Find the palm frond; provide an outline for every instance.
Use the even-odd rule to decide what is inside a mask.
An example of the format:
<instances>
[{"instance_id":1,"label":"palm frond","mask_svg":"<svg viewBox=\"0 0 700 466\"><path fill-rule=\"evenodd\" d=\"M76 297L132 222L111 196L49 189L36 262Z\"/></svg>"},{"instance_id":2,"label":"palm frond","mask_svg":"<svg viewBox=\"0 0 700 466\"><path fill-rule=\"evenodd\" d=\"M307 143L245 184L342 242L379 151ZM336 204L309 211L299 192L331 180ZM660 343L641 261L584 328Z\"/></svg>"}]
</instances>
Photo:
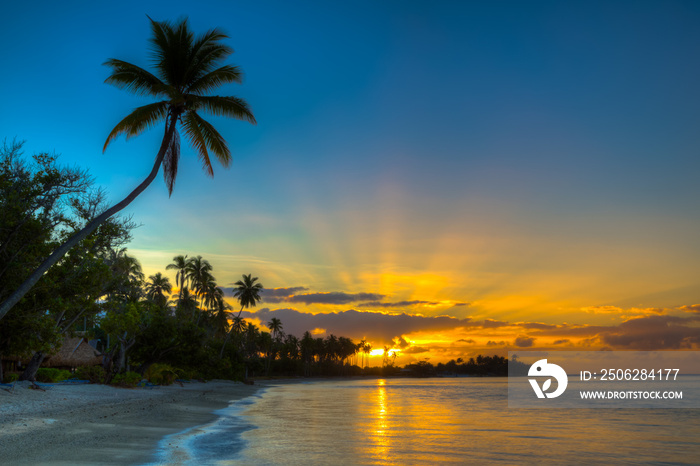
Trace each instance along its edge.
<instances>
[{"instance_id":1,"label":"palm frond","mask_svg":"<svg viewBox=\"0 0 700 466\"><path fill-rule=\"evenodd\" d=\"M167 87L162 81L152 74L140 67L124 61L115 59L110 59L103 64L113 69L112 72L105 82L138 95L162 95L167 93Z\"/></svg>"},{"instance_id":2,"label":"palm frond","mask_svg":"<svg viewBox=\"0 0 700 466\"><path fill-rule=\"evenodd\" d=\"M230 117L249 122L253 124L257 123L253 115L247 102L243 99L232 96L196 96L188 95L189 98L194 100L193 105L196 109L203 109L216 116L223 116Z\"/></svg>"},{"instance_id":3,"label":"palm frond","mask_svg":"<svg viewBox=\"0 0 700 466\"><path fill-rule=\"evenodd\" d=\"M201 93L210 91L215 88L227 83L242 83L243 74L238 66L225 65L207 73L195 80L186 90L187 93L201 94Z\"/></svg>"},{"instance_id":4,"label":"palm frond","mask_svg":"<svg viewBox=\"0 0 700 466\"><path fill-rule=\"evenodd\" d=\"M181 91L186 83L186 72L189 65L193 34L190 30L187 18L185 18L174 25L167 21L157 22L149 18L152 24L153 36L150 40L154 65L164 81Z\"/></svg>"},{"instance_id":5,"label":"palm frond","mask_svg":"<svg viewBox=\"0 0 700 466\"><path fill-rule=\"evenodd\" d=\"M172 29L172 27L168 21L164 21L158 22L148 17L151 23L152 35L150 39L149 38L151 52L153 56L153 61L156 65L165 58L165 56L169 47L169 40L167 31Z\"/></svg>"},{"instance_id":6,"label":"palm frond","mask_svg":"<svg viewBox=\"0 0 700 466\"><path fill-rule=\"evenodd\" d=\"M198 122L194 116L194 112L187 112L182 118L182 124L186 134L191 144L196 150L205 170L209 176L213 176L213 171L207 149L207 144Z\"/></svg>"},{"instance_id":7,"label":"palm frond","mask_svg":"<svg viewBox=\"0 0 700 466\"><path fill-rule=\"evenodd\" d=\"M166 116L168 107L168 101L162 101L142 106L137 108L118 123L110 133L103 147L103 152L105 151L110 142L121 134L125 134L127 139L137 135L146 129L149 128Z\"/></svg>"},{"instance_id":8,"label":"palm frond","mask_svg":"<svg viewBox=\"0 0 700 466\"><path fill-rule=\"evenodd\" d=\"M196 38L191 48L190 65L187 72L187 82L192 82L197 80L202 76L213 70L221 60L233 53L233 48L219 42L229 37L218 29L213 29Z\"/></svg>"},{"instance_id":9,"label":"palm frond","mask_svg":"<svg viewBox=\"0 0 700 466\"><path fill-rule=\"evenodd\" d=\"M213 153L224 167L228 167L231 162L231 155L227 143L221 134L208 122L202 118L195 112L189 112L192 118L197 124L204 140L209 151ZM211 167L211 164L207 157L205 167Z\"/></svg>"}]
</instances>

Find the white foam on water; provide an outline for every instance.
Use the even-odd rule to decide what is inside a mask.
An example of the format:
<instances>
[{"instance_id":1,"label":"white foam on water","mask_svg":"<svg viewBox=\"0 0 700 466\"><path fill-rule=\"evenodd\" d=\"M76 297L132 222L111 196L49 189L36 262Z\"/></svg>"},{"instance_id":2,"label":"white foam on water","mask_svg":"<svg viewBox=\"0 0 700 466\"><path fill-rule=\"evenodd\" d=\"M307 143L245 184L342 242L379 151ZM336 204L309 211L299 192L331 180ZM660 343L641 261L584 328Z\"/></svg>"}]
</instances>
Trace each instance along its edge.
<instances>
[{"instance_id":1,"label":"white foam on water","mask_svg":"<svg viewBox=\"0 0 700 466\"><path fill-rule=\"evenodd\" d=\"M144 466L161 465L191 465L214 464L235 459L246 444L240 434L256 427L248 423L239 414L260 399L264 389L251 396L233 402L227 407L213 412L218 418L209 423L188 428L180 432L165 436L158 444L155 455L155 461Z\"/></svg>"}]
</instances>

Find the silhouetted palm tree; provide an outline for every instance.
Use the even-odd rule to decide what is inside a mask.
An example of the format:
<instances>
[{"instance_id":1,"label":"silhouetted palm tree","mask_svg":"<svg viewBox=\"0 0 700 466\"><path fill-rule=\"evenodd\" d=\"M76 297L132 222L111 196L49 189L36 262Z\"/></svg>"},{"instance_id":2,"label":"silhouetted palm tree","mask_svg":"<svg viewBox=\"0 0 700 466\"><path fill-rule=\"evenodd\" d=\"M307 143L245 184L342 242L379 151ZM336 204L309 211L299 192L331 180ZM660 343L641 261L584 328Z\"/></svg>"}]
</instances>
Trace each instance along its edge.
<instances>
[{"instance_id":1,"label":"silhouetted palm tree","mask_svg":"<svg viewBox=\"0 0 700 466\"><path fill-rule=\"evenodd\" d=\"M145 285L146 297L149 300L155 302L158 306L165 307L167 303L167 298L165 292L169 295L172 291L172 286L169 281L168 277L164 276L159 272L154 275L151 275Z\"/></svg>"},{"instance_id":2,"label":"silhouetted palm tree","mask_svg":"<svg viewBox=\"0 0 700 466\"><path fill-rule=\"evenodd\" d=\"M151 172L126 198L96 217L59 247L0 305L0 320L25 295L50 267L106 220L126 207L153 182L162 164L167 188L171 194L176 178L180 152L180 138L176 127L180 123L185 134L197 152L206 173L213 177L210 152L226 167L230 165L231 157L227 143L218 131L197 112L204 111L217 116L226 116L256 124L255 119L245 100L231 96L208 96L204 95L223 84L242 82L242 72L238 67L220 64L234 51L221 42L228 37L216 28L196 37L190 29L186 18L176 23L151 21L152 35L150 40L155 74L123 60L111 59L104 63L113 70L105 82L139 95L149 95L159 100L137 108L116 125L107 138L103 150L109 143L122 134L129 138L137 135L161 121L165 123L164 135Z\"/></svg>"},{"instance_id":3,"label":"silhouetted palm tree","mask_svg":"<svg viewBox=\"0 0 700 466\"><path fill-rule=\"evenodd\" d=\"M227 311L232 309L230 305L224 300L224 293L222 288L216 287L213 293L213 309L215 313L216 321L216 336L220 338L228 335L230 325L229 322L229 314Z\"/></svg>"},{"instance_id":4,"label":"silhouetted palm tree","mask_svg":"<svg viewBox=\"0 0 700 466\"><path fill-rule=\"evenodd\" d=\"M239 301L241 308L238 315L239 317L243 309L250 306L255 306L261 299L260 294L263 290L263 285L259 283L255 283L258 279L258 277L251 277L252 274L247 275L243 274L243 280L240 280L234 284L236 286L234 295Z\"/></svg>"},{"instance_id":5,"label":"silhouetted palm tree","mask_svg":"<svg viewBox=\"0 0 700 466\"><path fill-rule=\"evenodd\" d=\"M268 352L267 370L268 376L270 369L270 363L272 359L276 352L283 334L282 330L283 326L279 318L273 317L270 322L267 323L268 328L271 330L272 337L270 341L270 349Z\"/></svg>"},{"instance_id":6,"label":"silhouetted palm tree","mask_svg":"<svg viewBox=\"0 0 700 466\"><path fill-rule=\"evenodd\" d=\"M176 313L179 319L191 319L196 309L196 302L195 298L189 290L185 288L177 302L177 306Z\"/></svg>"},{"instance_id":7,"label":"silhouetted palm tree","mask_svg":"<svg viewBox=\"0 0 700 466\"><path fill-rule=\"evenodd\" d=\"M283 327L280 318L273 317L270 322L267 323L268 328L271 330L273 338L278 341L283 333L282 331Z\"/></svg>"},{"instance_id":8,"label":"silhouetted palm tree","mask_svg":"<svg viewBox=\"0 0 700 466\"><path fill-rule=\"evenodd\" d=\"M244 319L240 317L234 317L232 321L230 331L236 336L237 340L238 347L242 350L242 341L241 337L246 327L246 323Z\"/></svg>"},{"instance_id":9,"label":"silhouetted palm tree","mask_svg":"<svg viewBox=\"0 0 700 466\"><path fill-rule=\"evenodd\" d=\"M310 332L306 331L301 339L300 344L301 357L303 361L304 365L304 376L311 376L311 364L313 360L314 354L314 349L315 341Z\"/></svg>"},{"instance_id":10,"label":"silhouetted palm tree","mask_svg":"<svg viewBox=\"0 0 700 466\"><path fill-rule=\"evenodd\" d=\"M252 274L247 275L243 274L243 280L235 283L236 286L234 295L242 306L236 318L240 318L240 314L245 307L254 306L261 300L260 294L263 290L263 285L259 283L255 283L258 279L258 277L251 277ZM225 347L230 337L231 330L229 331L226 336L224 343L220 352L220 357L222 359Z\"/></svg>"},{"instance_id":11,"label":"silhouetted palm tree","mask_svg":"<svg viewBox=\"0 0 700 466\"><path fill-rule=\"evenodd\" d=\"M368 343L365 343L362 349L366 356L365 361L365 367L368 367L368 363L369 359L368 359L372 349L372 345Z\"/></svg>"},{"instance_id":12,"label":"silhouetted palm tree","mask_svg":"<svg viewBox=\"0 0 700 466\"><path fill-rule=\"evenodd\" d=\"M112 286L113 291L112 295L118 295L123 300L130 300L134 301L138 299L137 292L140 292L144 277L140 263L136 258L127 254L124 248L119 250L111 250L105 261L109 266L116 285Z\"/></svg>"},{"instance_id":13,"label":"silhouetted palm tree","mask_svg":"<svg viewBox=\"0 0 700 466\"><path fill-rule=\"evenodd\" d=\"M183 290L186 286L187 280L187 265L188 261L187 256L179 255L173 258L173 263L167 265L165 270L176 270L176 284L179 288L178 296L178 300L182 300L182 294Z\"/></svg>"},{"instance_id":14,"label":"silhouetted palm tree","mask_svg":"<svg viewBox=\"0 0 700 466\"><path fill-rule=\"evenodd\" d=\"M214 279L211 274L213 268L209 262L200 255L194 258L192 258L187 262L186 273L187 278L196 296L202 298L208 282Z\"/></svg>"}]
</instances>

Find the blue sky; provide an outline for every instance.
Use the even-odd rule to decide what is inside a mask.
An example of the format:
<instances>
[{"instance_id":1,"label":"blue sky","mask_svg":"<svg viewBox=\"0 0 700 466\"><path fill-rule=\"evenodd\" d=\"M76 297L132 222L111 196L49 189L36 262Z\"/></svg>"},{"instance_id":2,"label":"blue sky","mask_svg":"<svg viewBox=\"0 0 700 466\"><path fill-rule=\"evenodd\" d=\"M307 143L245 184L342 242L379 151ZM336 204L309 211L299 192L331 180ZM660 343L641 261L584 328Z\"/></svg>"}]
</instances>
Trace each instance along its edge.
<instances>
[{"instance_id":1,"label":"blue sky","mask_svg":"<svg viewBox=\"0 0 700 466\"><path fill-rule=\"evenodd\" d=\"M259 125L211 118L232 148L234 163L228 171L216 166L214 179L206 178L190 148L184 148L180 172L170 200L161 177L127 209L141 226L130 247L150 274L163 269L175 253L201 254L213 263L220 283L227 286L243 273L255 273L268 288L303 286L314 292L380 293L396 301L445 302L444 306L399 309L406 313L525 321L608 323L636 315L631 309L663 308L671 311L700 302L698 277L700 218L700 88L700 5L696 2L200 2L161 2L47 2L5 5L0 24L1 137L26 139L26 150L60 152L65 163L87 167L116 202L148 174L162 134L158 128L131 140L114 142L103 156L102 145L111 128L134 107L148 102L102 83L109 70L100 64L112 57L148 67L149 16L158 21L188 16L196 32L218 26L229 34L235 53L230 60L245 70L246 82L220 91L248 99ZM299 307L302 312L343 311L350 305L329 308ZM617 313L590 313L595 306L621 310Z\"/></svg>"}]
</instances>

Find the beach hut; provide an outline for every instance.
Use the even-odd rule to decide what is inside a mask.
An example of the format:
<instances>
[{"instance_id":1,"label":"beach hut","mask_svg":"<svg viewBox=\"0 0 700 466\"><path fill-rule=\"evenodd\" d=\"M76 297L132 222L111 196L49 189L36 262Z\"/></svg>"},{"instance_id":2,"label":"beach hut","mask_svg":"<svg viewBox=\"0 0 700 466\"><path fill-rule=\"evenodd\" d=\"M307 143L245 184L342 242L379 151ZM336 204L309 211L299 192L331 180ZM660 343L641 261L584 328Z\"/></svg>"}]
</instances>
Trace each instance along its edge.
<instances>
[{"instance_id":1,"label":"beach hut","mask_svg":"<svg viewBox=\"0 0 700 466\"><path fill-rule=\"evenodd\" d=\"M83 366L88 366L101 365L103 356L94 347L90 345L88 339L80 336L76 338L69 338L65 339L61 348L57 353L51 356L47 356L43 362L42 367L49 367L70 370Z\"/></svg>"},{"instance_id":2,"label":"beach hut","mask_svg":"<svg viewBox=\"0 0 700 466\"><path fill-rule=\"evenodd\" d=\"M103 355L85 338L83 337L65 338L59 351L52 355L47 355L40 367L49 367L70 370L83 366L92 366L102 364ZM21 372L29 362L31 358L27 356L23 357L12 355L2 356L3 369L5 373L10 372Z\"/></svg>"}]
</instances>

